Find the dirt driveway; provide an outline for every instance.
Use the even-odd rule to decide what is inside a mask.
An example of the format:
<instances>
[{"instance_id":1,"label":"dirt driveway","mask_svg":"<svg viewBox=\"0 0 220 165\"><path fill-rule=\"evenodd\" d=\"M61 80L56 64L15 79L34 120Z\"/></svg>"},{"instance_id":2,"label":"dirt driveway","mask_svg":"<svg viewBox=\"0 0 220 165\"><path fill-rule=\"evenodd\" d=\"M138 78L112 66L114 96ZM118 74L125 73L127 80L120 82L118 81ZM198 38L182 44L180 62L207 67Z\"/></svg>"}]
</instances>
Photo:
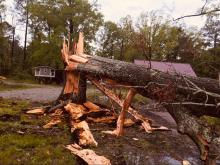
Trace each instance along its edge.
<instances>
[{"instance_id":1,"label":"dirt driveway","mask_svg":"<svg viewBox=\"0 0 220 165\"><path fill-rule=\"evenodd\" d=\"M40 102L46 102L55 100L59 95L62 89L62 87L60 86L42 85L28 84L25 85L32 87L28 89L13 90L7 91L0 91L0 97L6 98L15 99L29 100L35 102L35 101ZM18 84L20 83L15 83Z\"/></svg>"}]
</instances>

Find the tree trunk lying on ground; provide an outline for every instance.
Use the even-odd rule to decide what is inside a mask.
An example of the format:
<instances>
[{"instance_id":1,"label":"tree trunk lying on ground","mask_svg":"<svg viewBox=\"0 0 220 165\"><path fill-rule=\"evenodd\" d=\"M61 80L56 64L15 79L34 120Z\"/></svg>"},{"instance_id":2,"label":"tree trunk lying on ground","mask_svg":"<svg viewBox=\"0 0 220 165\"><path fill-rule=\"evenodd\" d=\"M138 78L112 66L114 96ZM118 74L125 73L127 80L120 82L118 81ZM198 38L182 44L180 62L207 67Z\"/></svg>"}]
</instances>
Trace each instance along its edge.
<instances>
[{"instance_id":1,"label":"tree trunk lying on ground","mask_svg":"<svg viewBox=\"0 0 220 165\"><path fill-rule=\"evenodd\" d=\"M206 161L206 164L215 164L215 160L220 156L220 134L198 118L201 116L206 115L220 118L220 89L218 81L210 79L187 77L179 75L172 75L150 69L130 63L105 58L101 57L84 55L83 52L73 55L67 51L67 47L64 42L62 53L63 60L66 65L66 82L64 87L63 94L59 98L60 106L63 106L70 102L83 104L86 100L86 79L88 79L100 90L107 96L122 107L122 114L118 120L118 125L120 129L116 130L117 135L121 135L123 131L121 128L121 123L123 124L124 117L123 113L127 110L137 119L141 120L144 127L147 132L151 132L155 128L151 128L149 120L144 118L129 106L134 93L130 92L131 93L126 100L120 100L118 96L107 87L123 87L134 90L138 93L161 103L168 111L175 120L178 126L178 130L182 133L186 134L193 139L200 149L201 153L201 159Z\"/></svg>"}]
</instances>

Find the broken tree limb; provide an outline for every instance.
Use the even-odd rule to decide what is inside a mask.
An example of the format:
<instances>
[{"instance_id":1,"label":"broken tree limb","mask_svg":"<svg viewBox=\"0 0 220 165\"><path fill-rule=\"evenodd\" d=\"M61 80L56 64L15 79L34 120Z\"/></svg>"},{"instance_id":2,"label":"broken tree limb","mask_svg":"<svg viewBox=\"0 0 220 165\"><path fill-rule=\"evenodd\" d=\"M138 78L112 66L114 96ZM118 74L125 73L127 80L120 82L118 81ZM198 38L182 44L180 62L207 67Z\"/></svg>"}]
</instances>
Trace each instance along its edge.
<instances>
[{"instance_id":1,"label":"broken tree limb","mask_svg":"<svg viewBox=\"0 0 220 165\"><path fill-rule=\"evenodd\" d=\"M109 89L100 84L99 81L89 78L89 79L92 83L94 85L102 92L111 99L117 104L122 107L123 107L123 101L119 99L120 98ZM152 121L146 118L145 118L141 115L135 110L133 108L129 107L128 110L129 113L136 119L141 121L142 122L142 126L143 126L146 132L150 133L152 128L151 128L150 124Z\"/></svg>"},{"instance_id":2,"label":"broken tree limb","mask_svg":"<svg viewBox=\"0 0 220 165\"><path fill-rule=\"evenodd\" d=\"M97 146L98 144L94 138L90 130L87 122L85 121L83 121L78 123L72 122L71 127L71 133L74 134L72 135L77 134L80 147L81 146L91 146L89 145Z\"/></svg>"},{"instance_id":3,"label":"broken tree limb","mask_svg":"<svg viewBox=\"0 0 220 165\"><path fill-rule=\"evenodd\" d=\"M117 124L116 135L117 136L122 136L123 134L123 129L125 118L125 114L128 109L130 106L132 100L136 93L134 89L130 89L128 92L128 93L123 103L122 109L118 118Z\"/></svg>"},{"instance_id":4,"label":"broken tree limb","mask_svg":"<svg viewBox=\"0 0 220 165\"><path fill-rule=\"evenodd\" d=\"M110 160L106 158L103 156L99 156L92 150L87 149L83 149L79 146L75 144L71 144L73 145L67 145L66 148L71 151L71 153L78 156L82 159L89 165L111 165Z\"/></svg>"},{"instance_id":5,"label":"broken tree limb","mask_svg":"<svg viewBox=\"0 0 220 165\"><path fill-rule=\"evenodd\" d=\"M91 145L97 146L98 144L95 140L92 134L86 121L81 121L80 119L84 114L85 107L81 106L83 105L79 105L71 103L66 106L65 105L65 110L70 114L71 118L70 117L71 129L71 133L75 136L78 141L78 144L82 146L86 146Z\"/></svg>"},{"instance_id":6,"label":"broken tree limb","mask_svg":"<svg viewBox=\"0 0 220 165\"><path fill-rule=\"evenodd\" d=\"M188 135L193 139L198 146L200 150L201 154L201 158L202 160L206 160L208 162L215 162L215 161L220 155L220 132L216 131L206 123L190 113L190 112L186 110L186 108L180 105L176 104L167 104L165 106L168 111L177 123L178 129L180 132ZM211 163L207 163L207 165L211 165Z\"/></svg>"}]
</instances>

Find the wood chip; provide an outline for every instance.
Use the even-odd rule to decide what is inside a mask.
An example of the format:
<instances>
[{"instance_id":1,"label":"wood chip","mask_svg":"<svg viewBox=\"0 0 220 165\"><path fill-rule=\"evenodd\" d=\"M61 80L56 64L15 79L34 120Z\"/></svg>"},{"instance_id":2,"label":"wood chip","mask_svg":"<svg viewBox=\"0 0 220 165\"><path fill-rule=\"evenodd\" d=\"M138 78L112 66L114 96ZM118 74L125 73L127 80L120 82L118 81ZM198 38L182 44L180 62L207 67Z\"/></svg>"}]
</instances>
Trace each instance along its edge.
<instances>
[{"instance_id":1,"label":"wood chip","mask_svg":"<svg viewBox=\"0 0 220 165\"><path fill-rule=\"evenodd\" d=\"M116 130L111 131L109 130L105 131L102 131L102 133L107 134L113 135L117 135L117 134Z\"/></svg>"},{"instance_id":2,"label":"wood chip","mask_svg":"<svg viewBox=\"0 0 220 165\"><path fill-rule=\"evenodd\" d=\"M170 129L166 127L162 126L161 126L157 128L151 128L152 131L170 131Z\"/></svg>"},{"instance_id":3,"label":"wood chip","mask_svg":"<svg viewBox=\"0 0 220 165\"><path fill-rule=\"evenodd\" d=\"M71 151L72 154L76 155L82 159L89 165L111 165L111 164L110 160L103 156L98 156L93 150L87 149L82 149L78 146L76 144L74 145L67 145L66 148Z\"/></svg>"},{"instance_id":4,"label":"wood chip","mask_svg":"<svg viewBox=\"0 0 220 165\"><path fill-rule=\"evenodd\" d=\"M100 110L100 107L93 103L89 101L85 102L83 105L87 108L93 110Z\"/></svg>"},{"instance_id":5,"label":"wood chip","mask_svg":"<svg viewBox=\"0 0 220 165\"><path fill-rule=\"evenodd\" d=\"M133 120L129 119L125 119L124 123L124 127L130 127L134 125L135 123Z\"/></svg>"},{"instance_id":6,"label":"wood chip","mask_svg":"<svg viewBox=\"0 0 220 165\"><path fill-rule=\"evenodd\" d=\"M57 119L52 119L50 122L43 126L43 128L47 129L51 128L56 125L62 122L61 121L58 117Z\"/></svg>"},{"instance_id":7,"label":"wood chip","mask_svg":"<svg viewBox=\"0 0 220 165\"><path fill-rule=\"evenodd\" d=\"M140 140L136 138L132 138L133 140L137 141Z\"/></svg>"},{"instance_id":8,"label":"wood chip","mask_svg":"<svg viewBox=\"0 0 220 165\"><path fill-rule=\"evenodd\" d=\"M42 115L44 114L45 110L41 108L38 109L30 110L25 113L29 114Z\"/></svg>"},{"instance_id":9,"label":"wood chip","mask_svg":"<svg viewBox=\"0 0 220 165\"><path fill-rule=\"evenodd\" d=\"M17 133L23 135L25 132L19 130L18 132L17 130Z\"/></svg>"},{"instance_id":10,"label":"wood chip","mask_svg":"<svg viewBox=\"0 0 220 165\"><path fill-rule=\"evenodd\" d=\"M55 110L55 112L48 115L52 117L61 116L63 112L63 110L62 109L59 109Z\"/></svg>"},{"instance_id":11,"label":"wood chip","mask_svg":"<svg viewBox=\"0 0 220 165\"><path fill-rule=\"evenodd\" d=\"M7 78L3 76L0 76L0 80L6 80Z\"/></svg>"},{"instance_id":12,"label":"wood chip","mask_svg":"<svg viewBox=\"0 0 220 165\"><path fill-rule=\"evenodd\" d=\"M79 145L82 146L87 146L92 145L97 146L98 144L94 138L90 130L87 122L85 121L81 121L83 122L77 123L72 122L71 127L71 133L76 133L79 138Z\"/></svg>"},{"instance_id":13,"label":"wood chip","mask_svg":"<svg viewBox=\"0 0 220 165\"><path fill-rule=\"evenodd\" d=\"M84 107L81 105L76 104L72 103L70 103L64 107L67 112L71 115L71 119L74 120L76 120L83 116L85 108L86 107Z\"/></svg>"},{"instance_id":14,"label":"wood chip","mask_svg":"<svg viewBox=\"0 0 220 165\"><path fill-rule=\"evenodd\" d=\"M185 165L191 165L189 161L185 160L183 160L182 164Z\"/></svg>"},{"instance_id":15,"label":"wood chip","mask_svg":"<svg viewBox=\"0 0 220 165\"><path fill-rule=\"evenodd\" d=\"M96 118L88 117L87 120L88 122L101 123L107 123L108 124L116 122L117 118L116 116L108 116L100 118Z\"/></svg>"}]
</instances>

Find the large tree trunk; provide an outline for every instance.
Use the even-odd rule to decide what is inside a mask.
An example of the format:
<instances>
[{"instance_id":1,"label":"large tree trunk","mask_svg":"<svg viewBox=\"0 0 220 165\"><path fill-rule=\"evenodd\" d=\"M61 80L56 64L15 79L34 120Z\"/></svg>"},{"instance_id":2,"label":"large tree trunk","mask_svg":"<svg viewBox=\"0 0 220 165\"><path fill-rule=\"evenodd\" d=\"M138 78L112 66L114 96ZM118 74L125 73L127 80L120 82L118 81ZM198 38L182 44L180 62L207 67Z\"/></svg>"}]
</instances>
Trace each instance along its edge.
<instances>
[{"instance_id":1,"label":"large tree trunk","mask_svg":"<svg viewBox=\"0 0 220 165\"><path fill-rule=\"evenodd\" d=\"M75 68L68 67L68 71L75 70L85 75L90 75L95 78L104 80L109 79L116 81L116 83L124 84L125 85L134 86L139 93L145 96L163 103L171 102L176 104L180 104L193 112L196 116L207 115L216 117L220 117L220 106L218 106L218 102L220 102L220 90L218 81L213 79L190 77L186 77L178 75L172 75L165 73L153 70L140 66L130 63L105 58L96 56L89 59L87 63L80 64ZM203 110L201 111L201 107Z\"/></svg>"}]
</instances>

